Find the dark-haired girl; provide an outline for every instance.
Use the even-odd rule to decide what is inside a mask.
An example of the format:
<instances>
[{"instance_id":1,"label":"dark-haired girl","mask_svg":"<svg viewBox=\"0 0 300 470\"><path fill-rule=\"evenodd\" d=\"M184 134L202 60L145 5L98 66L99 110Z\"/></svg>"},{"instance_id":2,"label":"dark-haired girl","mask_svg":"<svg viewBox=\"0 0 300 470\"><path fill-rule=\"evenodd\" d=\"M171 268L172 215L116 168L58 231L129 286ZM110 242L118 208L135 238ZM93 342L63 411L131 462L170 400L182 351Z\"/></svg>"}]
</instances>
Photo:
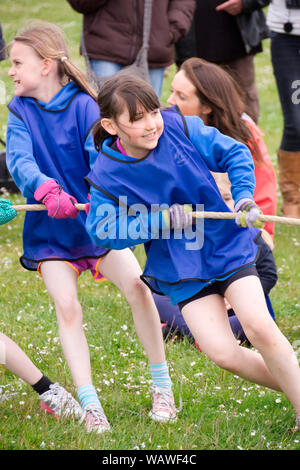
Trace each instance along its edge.
<instances>
[{"instance_id":1,"label":"dark-haired girl","mask_svg":"<svg viewBox=\"0 0 300 470\"><path fill-rule=\"evenodd\" d=\"M294 407L298 422L300 414L300 371L296 354L269 314L262 288L255 266L257 248L252 240L249 228L256 222L260 212L252 199L255 184L253 159L246 146L208 126L197 116L184 117L174 110L160 110L157 98L151 87L141 80L129 76L111 78L101 89L97 99L102 114L94 129L95 144L100 151L95 164L87 179L91 185L91 204L86 226L94 242L107 248L122 249L133 244L145 243L147 259L142 279L155 292L169 296L173 304L178 304L189 328L203 352L221 367L248 380L284 392ZM206 211L229 211L209 171L227 172L231 181L237 221L206 219L203 225L196 223L188 209L201 203ZM240 321L249 340L259 352L249 350L238 345L230 328L223 298L225 294ZM208 334L213 329L214 335Z\"/></svg>"}]
</instances>

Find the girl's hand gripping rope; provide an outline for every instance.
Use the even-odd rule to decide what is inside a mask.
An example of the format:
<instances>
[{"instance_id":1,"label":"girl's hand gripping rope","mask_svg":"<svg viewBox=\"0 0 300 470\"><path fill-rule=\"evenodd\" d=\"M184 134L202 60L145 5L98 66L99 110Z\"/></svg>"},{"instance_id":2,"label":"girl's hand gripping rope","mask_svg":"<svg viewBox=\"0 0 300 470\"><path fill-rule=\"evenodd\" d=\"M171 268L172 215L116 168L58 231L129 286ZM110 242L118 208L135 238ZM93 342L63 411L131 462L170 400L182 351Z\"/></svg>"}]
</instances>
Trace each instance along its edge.
<instances>
[{"instance_id":1,"label":"girl's hand gripping rope","mask_svg":"<svg viewBox=\"0 0 300 470\"><path fill-rule=\"evenodd\" d=\"M258 219L262 212L252 199L245 198L238 201L235 206L235 211L237 214L235 220L237 225L243 227L254 227L261 228L264 226L264 222L259 220Z\"/></svg>"},{"instance_id":2,"label":"girl's hand gripping rope","mask_svg":"<svg viewBox=\"0 0 300 470\"><path fill-rule=\"evenodd\" d=\"M48 211L48 215L53 218L60 219L69 218L76 218L79 212L75 205L77 201L74 197L65 192L59 184L57 184L55 180L47 180L35 191L34 196L36 200L43 203L46 207Z\"/></svg>"},{"instance_id":3,"label":"girl's hand gripping rope","mask_svg":"<svg viewBox=\"0 0 300 470\"><path fill-rule=\"evenodd\" d=\"M193 224L193 216L191 212L192 208L189 204L182 205L175 203L168 209L162 211L163 213L164 219L168 228L175 229L173 230L183 229Z\"/></svg>"},{"instance_id":4,"label":"girl's hand gripping rope","mask_svg":"<svg viewBox=\"0 0 300 470\"><path fill-rule=\"evenodd\" d=\"M17 212L12 206L12 202L8 200L4 199L0 199L0 225L2 225L8 222L17 216Z\"/></svg>"}]
</instances>

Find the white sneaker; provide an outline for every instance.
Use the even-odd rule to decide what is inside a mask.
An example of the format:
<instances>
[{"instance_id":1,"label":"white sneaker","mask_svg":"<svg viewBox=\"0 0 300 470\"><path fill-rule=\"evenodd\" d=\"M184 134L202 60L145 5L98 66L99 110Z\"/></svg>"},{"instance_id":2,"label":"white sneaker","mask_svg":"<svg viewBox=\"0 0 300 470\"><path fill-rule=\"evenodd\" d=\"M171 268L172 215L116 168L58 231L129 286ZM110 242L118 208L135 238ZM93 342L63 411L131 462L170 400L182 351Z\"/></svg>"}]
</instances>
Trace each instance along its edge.
<instances>
[{"instance_id":1,"label":"white sneaker","mask_svg":"<svg viewBox=\"0 0 300 470\"><path fill-rule=\"evenodd\" d=\"M176 409L174 401L174 398L172 390L161 388L155 386L150 389L153 393L153 398L152 409L149 413L149 415L153 420L163 422L169 421L174 422L177 418L177 413L182 409Z\"/></svg>"},{"instance_id":2,"label":"white sneaker","mask_svg":"<svg viewBox=\"0 0 300 470\"><path fill-rule=\"evenodd\" d=\"M53 414L56 418L61 417L67 417L74 416L79 419L82 415L82 410L78 402L74 399L72 395L68 392L58 383L50 384L50 390L38 396L41 402L41 408L49 413Z\"/></svg>"},{"instance_id":3,"label":"white sneaker","mask_svg":"<svg viewBox=\"0 0 300 470\"><path fill-rule=\"evenodd\" d=\"M109 423L102 408L98 406L93 405L89 405L84 409L80 423L85 421L86 427L88 432L94 431L100 434L106 431L112 431Z\"/></svg>"},{"instance_id":4,"label":"white sneaker","mask_svg":"<svg viewBox=\"0 0 300 470\"><path fill-rule=\"evenodd\" d=\"M300 415L296 417L296 427L300 432Z\"/></svg>"}]
</instances>

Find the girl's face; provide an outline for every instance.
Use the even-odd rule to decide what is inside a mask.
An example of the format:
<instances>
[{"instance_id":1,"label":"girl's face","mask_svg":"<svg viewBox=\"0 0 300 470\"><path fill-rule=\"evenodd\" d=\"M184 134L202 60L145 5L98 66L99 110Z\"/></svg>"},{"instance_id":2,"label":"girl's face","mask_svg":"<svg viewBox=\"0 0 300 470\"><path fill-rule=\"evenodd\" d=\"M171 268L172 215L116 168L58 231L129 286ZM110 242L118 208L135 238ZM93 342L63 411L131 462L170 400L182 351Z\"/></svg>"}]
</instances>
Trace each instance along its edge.
<instances>
[{"instance_id":1,"label":"girl's face","mask_svg":"<svg viewBox=\"0 0 300 470\"><path fill-rule=\"evenodd\" d=\"M102 120L102 126L104 121L107 121L108 127L107 129L111 134L119 136L121 144L126 152L127 155L137 158L143 158L152 150L157 146L159 138L162 134L164 126L162 117L159 108L152 111L146 111L144 107L140 107L133 122L130 121L127 108L120 114L117 121L111 120L113 119Z\"/></svg>"},{"instance_id":2,"label":"girl's face","mask_svg":"<svg viewBox=\"0 0 300 470\"><path fill-rule=\"evenodd\" d=\"M210 107L201 103L197 95L197 91L195 87L192 83L187 77L184 71L180 69L180 71L176 73L173 80L171 84L171 94L167 101L169 105L173 106L177 105L180 110L184 115L191 116L196 115L202 118L205 124L207 124L207 116L211 111Z\"/></svg>"},{"instance_id":3,"label":"girl's face","mask_svg":"<svg viewBox=\"0 0 300 470\"><path fill-rule=\"evenodd\" d=\"M24 96L35 98L39 98L44 67L44 60L38 56L32 48L21 42L15 42L11 49L10 57L12 65L8 73L8 74L13 80L15 84L14 90L16 96Z\"/></svg>"}]
</instances>

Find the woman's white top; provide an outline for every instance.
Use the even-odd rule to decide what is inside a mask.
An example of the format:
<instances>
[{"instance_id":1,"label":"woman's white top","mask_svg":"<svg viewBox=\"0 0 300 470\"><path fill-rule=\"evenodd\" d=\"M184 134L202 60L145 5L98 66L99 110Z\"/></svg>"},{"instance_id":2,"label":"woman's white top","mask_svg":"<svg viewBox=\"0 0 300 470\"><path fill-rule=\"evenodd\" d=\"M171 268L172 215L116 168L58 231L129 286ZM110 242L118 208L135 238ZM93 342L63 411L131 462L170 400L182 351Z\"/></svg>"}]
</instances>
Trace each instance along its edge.
<instances>
[{"instance_id":1,"label":"woman's white top","mask_svg":"<svg viewBox=\"0 0 300 470\"><path fill-rule=\"evenodd\" d=\"M282 33L287 33L284 29L284 24L289 22L292 23L293 27L292 31L287 34L296 35L300 35L300 9L290 9L286 8L286 4L285 0L272 0L269 6L267 16L267 24L271 31Z\"/></svg>"}]
</instances>

